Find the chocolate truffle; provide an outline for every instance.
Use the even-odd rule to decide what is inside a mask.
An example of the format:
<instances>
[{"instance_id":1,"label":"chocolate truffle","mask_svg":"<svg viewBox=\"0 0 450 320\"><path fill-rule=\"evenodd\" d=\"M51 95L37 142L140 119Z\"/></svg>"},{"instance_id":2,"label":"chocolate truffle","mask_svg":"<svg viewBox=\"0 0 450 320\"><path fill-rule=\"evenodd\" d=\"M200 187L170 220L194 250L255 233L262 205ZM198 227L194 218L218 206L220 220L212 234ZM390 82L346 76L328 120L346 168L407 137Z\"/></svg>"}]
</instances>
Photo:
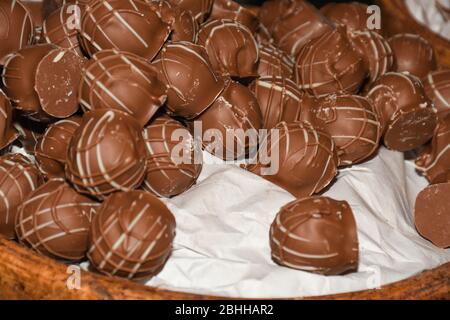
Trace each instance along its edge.
<instances>
[{"instance_id":1,"label":"chocolate truffle","mask_svg":"<svg viewBox=\"0 0 450 320\"><path fill-rule=\"evenodd\" d=\"M276 21L271 30L275 42L279 48L294 57L296 57L304 46L310 41L321 37L323 34L332 32L335 29L333 23L326 18L312 5L306 1L295 1L294 9L282 14L282 17Z\"/></svg>"},{"instance_id":2,"label":"chocolate truffle","mask_svg":"<svg viewBox=\"0 0 450 320\"><path fill-rule=\"evenodd\" d=\"M213 20L202 25L199 31L197 43L205 47L210 61L213 68L218 74L225 76L229 76L237 78L249 78L257 76L257 71L259 58L258 51L258 46L251 32L248 28L241 24L232 20Z\"/></svg>"},{"instance_id":3,"label":"chocolate truffle","mask_svg":"<svg viewBox=\"0 0 450 320\"><path fill-rule=\"evenodd\" d=\"M395 61L393 70L399 72L408 72L420 78L425 77L430 72L436 69L437 65L433 49L429 42L420 36L415 34L399 34L389 38L389 43L394 53Z\"/></svg>"},{"instance_id":4,"label":"chocolate truffle","mask_svg":"<svg viewBox=\"0 0 450 320\"><path fill-rule=\"evenodd\" d=\"M420 235L432 242L435 245L441 248L446 248L450 247L450 202L448 199L450 192L450 183L444 183L440 184L432 185L422 191L417 197L415 205L415 225Z\"/></svg>"},{"instance_id":5,"label":"chocolate truffle","mask_svg":"<svg viewBox=\"0 0 450 320\"><path fill-rule=\"evenodd\" d=\"M54 117L59 118L64 118L74 114L78 109L77 92L81 76L80 68L81 70L82 59L77 55L71 51L64 50L49 44L39 44L41 45L30 46L8 56L4 68L2 76L5 87L5 92L16 108L22 111L29 117L37 121L48 121Z\"/></svg>"},{"instance_id":6,"label":"chocolate truffle","mask_svg":"<svg viewBox=\"0 0 450 320\"><path fill-rule=\"evenodd\" d=\"M9 101L2 91L0 89L0 149L3 149L9 145L18 138L19 134L12 124L13 119L12 111L12 107Z\"/></svg>"},{"instance_id":7,"label":"chocolate truffle","mask_svg":"<svg viewBox=\"0 0 450 320\"><path fill-rule=\"evenodd\" d=\"M32 191L39 187L42 181L39 171L31 162L28 158L20 154L9 154L0 157L0 193L2 200L0 204L0 234L10 239L16 238L14 228L16 215L20 206Z\"/></svg>"},{"instance_id":8,"label":"chocolate truffle","mask_svg":"<svg viewBox=\"0 0 450 320\"><path fill-rule=\"evenodd\" d=\"M159 197L164 197L168 198L182 193L188 190L196 181L202 169L202 157L201 148L196 140L194 140L188 129L184 127L181 123L165 115L161 115L151 122L151 124L144 129L143 135L147 149L147 167L146 176L144 180L143 188Z\"/></svg>"},{"instance_id":9,"label":"chocolate truffle","mask_svg":"<svg viewBox=\"0 0 450 320\"><path fill-rule=\"evenodd\" d=\"M16 231L19 241L29 246L41 254L55 259L59 259L69 261L79 261L84 258L88 248L88 241L90 225L98 204L89 198L79 194L74 190L62 179L55 179L49 181L38 188L29 195L27 199L20 208L16 217Z\"/></svg>"},{"instance_id":10,"label":"chocolate truffle","mask_svg":"<svg viewBox=\"0 0 450 320\"><path fill-rule=\"evenodd\" d=\"M327 275L337 275L358 270L358 242L356 222L350 206L346 201L338 201L325 197L312 197L294 201L282 207L271 226L270 231L270 242L272 258L276 263L290 268Z\"/></svg>"},{"instance_id":11,"label":"chocolate truffle","mask_svg":"<svg viewBox=\"0 0 450 320\"><path fill-rule=\"evenodd\" d=\"M387 148L397 151L405 152L416 148L426 143L432 136L436 125L437 119L436 112L431 102L426 96L422 85L419 79L411 75L404 73L396 73L390 72L379 78L372 86L367 96L372 102L378 114L382 128L384 143Z\"/></svg>"},{"instance_id":12,"label":"chocolate truffle","mask_svg":"<svg viewBox=\"0 0 450 320\"><path fill-rule=\"evenodd\" d=\"M201 123L202 128L203 144L206 150L216 156L225 160L232 160L239 159L257 150L258 144L258 135L262 125L262 118L257 99L251 91L243 85L233 81L228 81L226 89L222 93L211 106L195 120ZM209 142L205 138L209 131L214 137L208 137ZM217 137L214 133L218 133Z\"/></svg>"},{"instance_id":13,"label":"chocolate truffle","mask_svg":"<svg viewBox=\"0 0 450 320\"><path fill-rule=\"evenodd\" d=\"M337 167L339 163L334 142L328 134L316 129L310 124L306 122L300 122L288 124L284 122L280 122L274 129L270 131L260 147L267 155L267 159L259 158L256 164L247 165L246 169L261 176L267 180L279 186L298 198L306 197L319 192L328 186L335 177L337 173ZM269 164L267 160L272 160Z\"/></svg>"},{"instance_id":14,"label":"chocolate truffle","mask_svg":"<svg viewBox=\"0 0 450 320\"><path fill-rule=\"evenodd\" d=\"M191 14L199 24L205 21L211 12L214 0L168 0L171 4L187 11L191 13Z\"/></svg>"},{"instance_id":15,"label":"chocolate truffle","mask_svg":"<svg viewBox=\"0 0 450 320\"><path fill-rule=\"evenodd\" d=\"M361 56L365 64L366 69L369 70L369 82L372 83L378 79L379 77L392 70L394 62L394 56L391 48L388 42L379 34L373 31L355 31L349 34L350 40L356 50Z\"/></svg>"},{"instance_id":16,"label":"chocolate truffle","mask_svg":"<svg viewBox=\"0 0 450 320\"><path fill-rule=\"evenodd\" d=\"M431 144L426 146L426 147L416 161L416 168L426 176L428 180L432 183L446 182L448 176L450 172L450 112L444 117L442 117L439 121L433 136Z\"/></svg>"},{"instance_id":17,"label":"chocolate truffle","mask_svg":"<svg viewBox=\"0 0 450 320\"><path fill-rule=\"evenodd\" d=\"M293 74L294 66L294 61L292 57L286 54L282 51L272 45L261 45L259 48L259 58L260 58L257 72L259 76L278 76L288 78L292 78Z\"/></svg>"},{"instance_id":18,"label":"chocolate truffle","mask_svg":"<svg viewBox=\"0 0 450 320\"><path fill-rule=\"evenodd\" d=\"M129 192L119 192L112 195L100 206L93 220L90 235L90 247L87 255L94 268L100 272L108 275L139 279L151 277L160 271L164 265L171 252L176 227L175 218L166 206L152 194L141 191L131 191Z\"/></svg>"},{"instance_id":19,"label":"chocolate truffle","mask_svg":"<svg viewBox=\"0 0 450 320\"><path fill-rule=\"evenodd\" d=\"M87 5L84 13L81 19L81 33L82 39L81 43L86 52L91 56L98 51L108 49L114 49L132 52L142 57L147 60L152 60L157 54L169 36L171 30L169 25L165 24L151 8L147 3L136 0L98 0Z\"/></svg>"},{"instance_id":20,"label":"chocolate truffle","mask_svg":"<svg viewBox=\"0 0 450 320\"><path fill-rule=\"evenodd\" d=\"M72 182L77 191L102 199L109 194L118 191L129 191L140 186L143 180L146 169L146 147L142 135L142 128L134 118L125 113L114 110L96 110L84 114L80 127L75 132L70 141L65 169L67 178Z\"/></svg>"},{"instance_id":21,"label":"chocolate truffle","mask_svg":"<svg viewBox=\"0 0 450 320\"><path fill-rule=\"evenodd\" d=\"M423 83L425 90L426 95L431 99L435 106L437 110L439 115L445 114L446 112L450 111L450 70L440 70L429 73L423 80Z\"/></svg>"},{"instance_id":22,"label":"chocolate truffle","mask_svg":"<svg viewBox=\"0 0 450 320\"><path fill-rule=\"evenodd\" d=\"M228 19L236 21L250 29L253 33L256 31L259 25L259 20L256 14L250 10L242 6L235 1L231 0L215 0L212 9L211 13L208 20L213 20Z\"/></svg>"},{"instance_id":23,"label":"chocolate truffle","mask_svg":"<svg viewBox=\"0 0 450 320\"><path fill-rule=\"evenodd\" d=\"M189 119L193 119L200 114L210 106L220 94L223 90L225 85L223 79L215 75L205 50L202 46L197 45L187 42L174 42L166 45L152 64L159 70L159 78L166 86L168 90L167 109L171 114Z\"/></svg>"},{"instance_id":24,"label":"chocolate truffle","mask_svg":"<svg viewBox=\"0 0 450 320\"><path fill-rule=\"evenodd\" d=\"M348 31L372 31L380 33L382 29L369 29L368 23L370 18L372 14L368 12L368 5L362 3L356 2L351 2L347 3L330 3L326 5L320 9L321 13L334 22L338 24L345 25Z\"/></svg>"},{"instance_id":25,"label":"chocolate truffle","mask_svg":"<svg viewBox=\"0 0 450 320\"><path fill-rule=\"evenodd\" d=\"M39 138L35 148L35 159L36 157L38 167L43 175L48 178L55 177L60 177L64 178L65 176L64 166L67 161L67 153L69 142L75 131L80 125L82 117L74 116L69 118L59 121L50 125L45 132L43 136Z\"/></svg>"},{"instance_id":26,"label":"chocolate truffle","mask_svg":"<svg viewBox=\"0 0 450 320\"><path fill-rule=\"evenodd\" d=\"M324 98L320 99L318 106L314 111L316 116L325 123L325 129L335 142L341 165L350 165L362 162L369 157L378 149L381 136L381 126L375 110L370 101L366 98L354 95L331 95Z\"/></svg>"},{"instance_id":27,"label":"chocolate truffle","mask_svg":"<svg viewBox=\"0 0 450 320\"><path fill-rule=\"evenodd\" d=\"M340 27L335 30L324 34L318 38L308 43L297 57L295 75L296 81L300 88L315 96L322 96L335 93L353 94L358 90L366 77L367 70L361 57L355 50L351 44L344 29Z\"/></svg>"},{"instance_id":28,"label":"chocolate truffle","mask_svg":"<svg viewBox=\"0 0 450 320\"><path fill-rule=\"evenodd\" d=\"M14 0L2 0L0 3L0 37L1 41L0 50L0 65L3 65L5 61L5 56L22 48L30 44L33 36L33 25L30 12L20 1Z\"/></svg>"},{"instance_id":29,"label":"chocolate truffle","mask_svg":"<svg viewBox=\"0 0 450 320\"><path fill-rule=\"evenodd\" d=\"M269 0L263 2L260 8L258 16L261 23L268 32L271 33L273 29L275 24L281 20L286 16L290 14L296 10L298 0Z\"/></svg>"},{"instance_id":30,"label":"chocolate truffle","mask_svg":"<svg viewBox=\"0 0 450 320\"><path fill-rule=\"evenodd\" d=\"M198 29L198 25L194 18L189 11L184 10L176 6L171 5L168 1L145 0L150 6L157 14L163 22L167 24L171 27L172 31L170 37L171 41L186 41L193 42L195 41Z\"/></svg>"},{"instance_id":31,"label":"chocolate truffle","mask_svg":"<svg viewBox=\"0 0 450 320\"><path fill-rule=\"evenodd\" d=\"M158 70L143 59L136 55L126 52L121 52L114 50L104 50L96 53L82 71L82 78L79 90L79 101L84 110L96 110L103 109L123 111L135 117L142 127L144 126L164 103L167 98L167 90L164 84L158 80Z\"/></svg>"},{"instance_id":32,"label":"chocolate truffle","mask_svg":"<svg viewBox=\"0 0 450 320\"><path fill-rule=\"evenodd\" d=\"M312 122L313 118L309 116L310 109L314 108L315 103L315 99L300 91L295 83L289 79L282 77L265 76L255 80L249 87L256 97L262 114L263 122L263 127L267 129L272 129L280 122L284 121L288 123L299 121L308 121Z\"/></svg>"}]
</instances>

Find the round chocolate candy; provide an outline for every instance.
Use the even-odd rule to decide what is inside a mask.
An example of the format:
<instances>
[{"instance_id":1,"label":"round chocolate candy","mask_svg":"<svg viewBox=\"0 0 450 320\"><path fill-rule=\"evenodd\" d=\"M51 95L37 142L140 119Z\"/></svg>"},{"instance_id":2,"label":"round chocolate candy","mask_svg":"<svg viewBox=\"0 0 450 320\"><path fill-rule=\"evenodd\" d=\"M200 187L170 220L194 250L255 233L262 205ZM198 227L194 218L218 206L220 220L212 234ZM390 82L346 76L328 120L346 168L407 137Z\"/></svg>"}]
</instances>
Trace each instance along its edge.
<instances>
[{"instance_id":1,"label":"round chocolate candy","mask_svg":"<svg viewBox=\"0 0 450 320\"><path fill-rule=\"evenodd\" d=\"M278 76L288 78L292 78L293 74L294 66L295 62L292 57L286 54L282 51L272 45L259 45L259 63L257 72L259 76L263 77L266 76Z\"/></svg>"},{"instance_id":2,"label":"round chocolate candy","mask_svg":"<svg viewBox=\"0 0 450 320\"><path fill-rule=\"evenodd\" d=\"M390 149L403 152L412 150L424 144L432 137L437 121L436 111L431 102L426 96L422 85L419 79L406 73L396 73L390 72L379 78L372 86L367 96L372 102L379 116L383 134L384 144Z\"/></svg>"},{"instance_id":3,"label":"round chocolate candy","mask_svg":"<svg viewBox=\"0 0 450 320\"><path fill-rule=\"evenodd\" d=\"M3 92L0 89L0 150L8 146L15 140L19 137L19 133L14 127L12 123L13 120L12 107L9 101Z\"/></svg>"},{"instance_id":4,"label":"round chocolate candy","mask_svg":"<svg viewBox=\"0 0 450 320\"><path fill-rule=\"evenodd\" d=\"M334 142L328 134L315 128L307 122L300 122L288 124L284 122L280 122L274 129L269 131L267 137L261 144L260 149L267 157L260 157L255 164L247 165L246 169L261 176L267 180L279 186L298 198L306 197L319 192L328 186L335 177L337 173L337 167L339 163Z\"/></svg>"},{"instance_id":5,"label":"round chocolate candy","mask_svg":"<svg viewBox=\"0 0 450 320\"><path fill-rule=\"evenodd\" d=\"M123 111L135 117L143 128L163 104L167 98L167 90L164 84L158 80L158 70L149 64L143 59L136 55L126 52L122 52L114 50L104 50L96 53L82 71L82 78L79 90L79 102L85 110L97 110L102 109Z\"/></svg>"},{"instance_id":6,"label":"round chocolate candy","mask_svg":"<svg viewBox=\"0 0 450 320\"><path fill-rule=\"evenodd\" d=\"M70 140L76 130L80 125L81 121L81 117L77 116L75 116L59 121L50 125L42 136L37 142L34 153L38 167L43 175L48 178L57 177L65 178L65 172L64 168L67 161L67 152Z\"/></svg>"},{"instance_id":7,"label":"round chocolate candy","mask_svg":"<svg viewBox=\"0 0 450 320\"><path fill-rule=\"evenodd\" d=\"M100 272L109 275L125 277L131 279L139 279L152 277L162 269L171 252L176 227L175 218L166 206L152 194L141 191L131 191L129 192L119 192L112 195L105 200L98 210L93 220L90 235L90 247L87 255L94 268Z\"/></svg>"},{"instance_id":8,"label":"round chocolate candy","mask_svg":"<svg viewBox=\"0 0 450 320\"><path fill-rule=\"evenodd\" d=\"M433 48L425 38L415 34L399 34L392 37L388 40L391 47L394 53L395 61L393 70L397 72L408 72L420 78L425 77L430 72L437 68L436 58L435 57Z\"/></svg>"},{"instance_id":9,"label":"round chocolate candy","mask_svg":"<svg viewBox=\"0 0 450 320\"><path fill-rule=\"evenodd\" d=\"M447 197L450 193L450 183L442 183L429 186L420 193L416 199L415 206L415 225L418 231L422 236L430 241L435 245L441 248L446 248L450 247L450 202Z\"/></svg>"},{"instance_id":10,"label":"round chocolate candy","mask_svg":"<svg viewBox=\"0 0 450 320\"><path fill-rule=\"evenodd\" d=\"M258 46L254 37L250 30L243 25L232 20L213 20L202 25L199 31L198 36L197 43L205 48L212 66L217 73L223 76L230 76L236 78L251 78L257 76L258 60L259 62Z\"/></svg>"},{"instance_id":11,"label":"round chocolate candy","mask_svg":"<svg viewBox=\"0 0 450 320\"><path fill-rule=\"evenodd\" d=\"M146 169L146 147L142 135L142 128L134 118L125 113L114 110L96 110L84 114L80 127L75 132L70 141L65 169L67 178L72 182L77 191L94 196L100 199L116 191L129 191L140 186L143 180Z\"/></svg>"},{"instance_id":12,"label":"round chocolate candy","mask_svg":"<svg viewBox=\"0 0 450 320\"><path fill-rule=\"evenodd\" d=\"M359 89L366 77L367 70L362 59L353 47L344 29L338 27L337 29L326 33L306 45L297 57L295 73L296 81L300 88L315 96L322 96L335 93L353 94Z\"/></svg>"},{"instance_id":13,"label":"round chocolate candy","mask_svg":"<svg viewBox=\"0 0 450 320\"><path fill-rule=\"evenodd\" d=\"M202 157L201 148L196 140L194 140L188 129L184 127L181 123L165 115L161 115L152 121L144 130L143 135L147 149L147 167L146 176L144 180L143 188L147 191L151 192L159 197L164 197L169 198L187 191L196 181L202 169Z\"/></svg>"},{"instance_id":14,"label":"round chocolate candy","mask_svg":"<svg viewBox=\"0 0 450 320\"><path fill-rule=\"evenodd\" d=\"M171 4L178 7L191 13L191 14L199 24L205 21L211 12L214 0L166 0Z\"/></svg>"},{"instance_id":15,"label":"round chocolate candy","mask_svg":"<svg viewBox=\"0 0 450 320\"><path fill-rule=\"evenodd\" d=\"M338 156L340 160L340 165L346 166L359 163L371 156L378 149L381 136L381 126L376 111L368 99L360 96L352 95L331 95L324 98L320 99L318 107L314 109L314 115L325 123L325 130L332 138L336 144Z\"/></svg>"},{"instance_id":16,"label":"round chocolate candy","mask_svg":"<svg viewBox=\"0 0 450 320\"><path fill-rule=\"evenodd\" d=\"M14 0L2 0L0 3L0 37L1 41L0 50L0 65L3 65L5 61L5 56L22 48L30 44L33 37L33 24L30 12L20 1Z\"/></svg>"},{"instance_id":17,"label":"round chocolate candy","mask_svg":"<svg viewBox=\"0 0 450 320\"><path fill-rule=\"evenodd\" d=\"M114 49L132 52L150 61L156 56L168 38L171 30L169 25L165 24L151 8L147 3L137 0L100 0L94 1L87 5L84 13L81 19L81 33L82 39L81 43L86 52L91 56L98 51L108 49Z\"/></svg>"},{"instance_id":18,"label":"round chocolate candy","mask_svg":"<svg viewBox=\"0 0 450 320\"><path fill-rule=\"evenodd\" d=\"M346 201L338 201L325 197L312 197L293 201L281 208L270 228L270 243L273 260L278 264L294 269L327 275L337 275L358 270L358 242L356 221L350 206Z\"/></svg>"},{"instance_id":19,"label":"round chocolate candy","mask_svg":"<svg viewBox=\"0 0 450 320\"><path fill-rule=\"evenodd\" d=\"M242 6L235 1L231 0L215 0L212 9L211 13L208 20L214 20L227 19L236 21L250 29L253 33L257 30L259 25L259 20L256 14L249 9Z\"/></svg>"},{"instance_id":20,"label":"round chocolate candy","mask_svg":"<svg viewBox=\"0 0 450 320\"><path fill-rule=\"evenodd\" d=\"M430 182L431 183L447 182L447 178L450 172L450 112L444 117L442 117L439 121L433 136L432 143L426 146L426 147L416 161L416 168L425 175Z\"/></svg>"},{"instance_id":21,"label":"round chocolate candy","mask_svg":"<svg viewBox=\"0 0 450 320\"><path fill-rule=\"evenodd\" d=\"M272 129L280 122L284 121L288 123L299 121L308 121L313 122L314 118L310 117L309 111L317 104L314 99L298 89L298 87L292 80L282 77L265 76L255 80L249 87L256 97L262 114L263 122L263 128L268 129Z\"/></svg>"},{"instance_id":22,"label":"round chocolate candy","mask_svg":"<svg viewBox=\"0 0 450 320\"><path fill-rule=\"evenodd\" d=\"M0 204L0 234L9 239L15 238L15 232L14 228L15 224L15 218L20 207L31 192L37 188L42 183L42 179L36 166L34 166L30 160L21 154L8 154L0 157L0 197L2 200Z\"/></svg>"},{"instance_id":23,"label":"round chocolate candy","mask_svg":"<svg viewBox=\"0 0 450 320\"><path fill-rule=\"evenodd\" d=\"M85 257L88 247L88 237L92 219L99 204L87 197L80 195L74 190L62 179L55 179L49 181L38 188L29 195L27 199L20 208L16 217L16 231L19 241L27 245L41 254L55 259L59 259L67 261L80 261Z\"/></svg>"},{"instance_id":24,"label":"round chocolate candy","mask_svg":"<svg viewBox=\"0 0 450 320\"><path fill-rule=\"evenodd\" d=\"M450 111L450 70L440 70L429 73L423 80L423 83L426 95L431 99L435 106L438 112L438 115L443 115L449 111Z\"/></svg>"},{"instance_id":25,"label":"round chocolate candy","mask_svg":"<svg viewBox=\"0 0 450 320\"><path fill-rule=\"evenodd\" d=\"M207 53L203 47L187 42L176 42L169 43L163 48L152 64L159 70L159 78L166 86L168 90L167 109L171 114L189 119L193 119L204 111L213 103L223 90L225 85L224 80L220 77L216 76L209 61Z\"/></svg>"},{"instance_id":26,"label":"round chocolate candy","mask_svg":"<svg viewBox=\"0 0 450 320\"><path fill-rule=\"evenodd\" d=\"M372 31L354 31L349 34L350 40L355 48L360 54L366 66L366 69L369 70L369 82L372 83L378 79L379 77L392 70L394 62L394 56L391 48L388 42L379 33Z\"/></svg>"},{"instance_id":27,"label":"round chocolate candy","mask_svg":"<svg viewBox=\"0 0 450 320\"><path fill-rule=\"evenodd\" d=\"M271 33L275 25L285 17L295 11L297 6L297 0L268 0L263 2L259 10L258 16L261 23L268 32Z\"/></svg>"},{"instance_id":28,"label":"round chocolate candy","mask_svg":"<svg viewBox=\"0 0 450 320\"><path fill-rule=\"evenodd\" d=\"M8 56L4 68L2 76L5 87L5 92L16 108L22 111L30 118L37 121L48 121L54 118L65 118L70 116L78 110L77 92L81 77L81 70L82 59L72 51L65 50L49 44L42 44L24 48Z\"/></svg>"},{"instance_id":29,"label":"round chocolate candy","mask_svg":"<svg viewBox=\"0 0 450 320\"><path fill-rule=\"evenodd\" d=\"M211 106L194 121L201 123L203 134L203 144L206 150L216 156L225 160L232 160L239 159L255 152L258 147L258 135L262 125L262 121L261 114L257 99L249 89L243 85L230 80L227 84L227 87Z\"/></svg>"}]
</instances>

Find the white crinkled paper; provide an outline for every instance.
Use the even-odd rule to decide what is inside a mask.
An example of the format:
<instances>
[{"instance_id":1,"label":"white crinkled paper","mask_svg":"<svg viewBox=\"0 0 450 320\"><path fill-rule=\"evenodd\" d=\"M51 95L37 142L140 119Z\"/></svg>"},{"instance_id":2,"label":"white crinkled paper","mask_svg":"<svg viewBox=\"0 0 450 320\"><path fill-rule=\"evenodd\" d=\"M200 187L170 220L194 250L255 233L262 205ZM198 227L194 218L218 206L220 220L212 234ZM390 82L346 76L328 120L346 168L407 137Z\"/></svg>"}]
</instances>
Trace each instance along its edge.
<instances>
[{"instance_id":1,"label":"white crinkled paper","mask_svg":"<svg viewBox=\"0 0 450 320\"><path fill-rule=\"evenodd\" d=\"M430 29L436 33L449 40L450 40L450 0L405 0L405 3L408 9L411 14L417 21L426 26Z\"/></svg>"},{"instance_id":2,"label":"white crinkled paper","mask_svg":"<svg viewBox=\"0 0 450 320\"><path fill-rule=\"evenodd\" d=\"M450 260L450 250L439 249L418 235L413 225L413 208L416 196L428 183L416 173L412 162L405 161L402 153L392 152L382 148L377 157L364 164L342 170L336 182L325 194L337 200L348 200L356 217L358 229L360 260L358 272L342 276L322 276L278 266L270 259L269 228L280 207L295 199L289 193L265 180L232 164L226 164L204 152L206 163L198 183L184 194L165 201L176 217L177 229L173 253L161 273L148 282L149 285L173 290L230 297L265 298L279 298L322 295L368 289L407 278L424 270L436 267Z\"/></svg>"}]
</instances>

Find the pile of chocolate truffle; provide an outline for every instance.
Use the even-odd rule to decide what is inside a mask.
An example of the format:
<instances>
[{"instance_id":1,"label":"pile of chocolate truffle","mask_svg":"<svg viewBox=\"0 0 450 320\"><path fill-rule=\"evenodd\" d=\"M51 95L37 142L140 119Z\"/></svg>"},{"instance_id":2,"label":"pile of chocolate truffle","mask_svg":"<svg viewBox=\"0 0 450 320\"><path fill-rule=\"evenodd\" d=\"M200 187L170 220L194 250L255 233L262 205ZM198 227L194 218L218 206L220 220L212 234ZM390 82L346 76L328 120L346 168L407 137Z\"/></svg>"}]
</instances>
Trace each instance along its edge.
<instances>
[{"instance_id":1,"label":"pile of chocolate truffle","mask_svg":"<svg viewBox=\"0 0 450 320\"><path fill-rule=\"evenodd\" d=\"M382 29L368 30L367 6L356 3L327 5L320 10L303 0L268 0L260 8L246 8L231 0L1 0L0 5L0 60L1 69L0 116L0 234L10 239L16 239L39 253L64 262L79 262L88 259L92 268L102 273L134 279L148 278L158 273L170 256L176 228L176 218L160 199L177 196L193 186L202 170L202 149L226 160L250 160L260 148L278 154L278 171L269 175L264 173L271 164L258 157L242 167L283 188L299 199L281 208L269 231L273 260L283 266L323 274L340 274L358 270L358 244L356 223L349 203L319 196L336 178L339 168L356 165L374 157L381 143L391 150L411 153L417 157L417 169L429 179L431 186L419 195L416 206L416 227L422 235L440 247L450 246L450 207L445 195L450 188L450 71L438 70L432 47L419 36L403 33L386 40ZM194 137L195 123L201 123L201 132L216 131L227 140L215 141ZM239 131L267 129L269 133L262 142L240 137ZM181 137L189 161L178 161L172 156L180 145Z\"/></svg>"}]
</instances>

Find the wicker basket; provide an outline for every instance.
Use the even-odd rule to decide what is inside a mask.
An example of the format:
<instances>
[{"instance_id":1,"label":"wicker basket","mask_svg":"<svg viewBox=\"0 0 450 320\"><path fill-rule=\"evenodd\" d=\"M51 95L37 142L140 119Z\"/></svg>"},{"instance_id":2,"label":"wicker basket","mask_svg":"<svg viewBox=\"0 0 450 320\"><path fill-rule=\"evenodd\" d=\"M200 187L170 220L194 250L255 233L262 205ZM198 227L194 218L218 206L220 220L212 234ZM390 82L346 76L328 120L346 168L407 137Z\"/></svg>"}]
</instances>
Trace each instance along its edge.
<instances>
[{"instance_id":1,"label":"wicker basket","mask_svg":"<svg viewBox=\"0 0 450 320\"><path fill-rule=\"evenodd\" d=\"M66 266L50 259L39 255L27 248L23 247L16 243L0 237L0 298L7 299L215 299L216 297L161 290L113 277L108 277L88 272L81 272L81 289L69 290L66 284L68 277ZM316 297L310 299L450 299L450 262L433 270L427 271L409 279L388 285L380 289L328 296ZM400 32L412 32L420 34L429 40L433 45L436 51L440 65L450 67L450 43L446 40L428 30L416 22L409 16L402 0L379 0L378 2L383 11L385 25L389 34L394 34Z\"/></svg>"}]
</instances>

